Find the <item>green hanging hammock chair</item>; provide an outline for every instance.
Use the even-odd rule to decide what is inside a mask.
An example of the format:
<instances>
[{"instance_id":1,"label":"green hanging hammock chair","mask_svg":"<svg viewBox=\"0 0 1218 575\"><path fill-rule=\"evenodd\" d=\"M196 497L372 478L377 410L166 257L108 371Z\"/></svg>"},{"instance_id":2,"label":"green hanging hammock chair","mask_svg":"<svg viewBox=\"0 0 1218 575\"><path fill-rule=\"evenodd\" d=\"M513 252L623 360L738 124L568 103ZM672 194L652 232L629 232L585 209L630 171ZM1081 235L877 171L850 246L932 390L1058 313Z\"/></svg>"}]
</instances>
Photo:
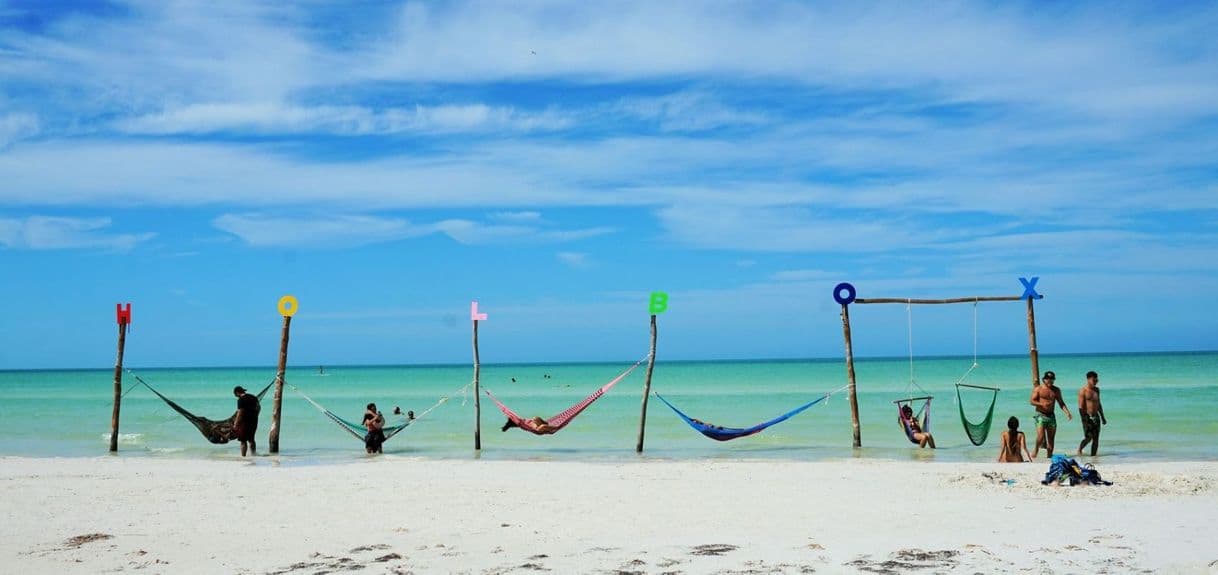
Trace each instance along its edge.
<instances>
[{"instance_id":1,"label":"green hanging hammock chair","mask_svg":"<svg viewBox=\"0 0 1218 575\"><path fill-rule=\"evenodd\" d=\"M958 383L956 384L957 400L961 421L967 436L973 445L980 446L985 442L991 429L997 396L999 389L997 388ZM966 416L961 392L961 388L968 388L992 391L991 401L984 419L977 423L970 422Z\"/></svg>"}]
</instances>

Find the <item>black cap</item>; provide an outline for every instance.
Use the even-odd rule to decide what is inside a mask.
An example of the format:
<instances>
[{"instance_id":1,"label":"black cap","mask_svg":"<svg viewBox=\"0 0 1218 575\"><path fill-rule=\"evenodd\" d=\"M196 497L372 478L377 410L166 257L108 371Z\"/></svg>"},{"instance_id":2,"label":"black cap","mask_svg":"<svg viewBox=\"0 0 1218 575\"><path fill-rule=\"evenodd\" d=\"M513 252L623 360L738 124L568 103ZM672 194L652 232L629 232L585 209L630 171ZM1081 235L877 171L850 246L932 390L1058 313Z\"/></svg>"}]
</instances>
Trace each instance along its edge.
<instances>
[{"instance_id":1,"label":"black cap","mask_svg":"<svg viewBox=\"0 0 1218 575\"><path fill-rule=\"evenodd\" d=\"M1056 374L1052 371L1045 371L1043 377L1045 379L1050 379L1055 380L1056 378Z\"/></svg>"},{"instance_id":2,"label":"black cap","mask_svg":"<svg viewBox=\"0 0 1218 575\"><path fill-rule=\"evenodd\" d=\"M238 394L247 392L246 391L246 389L241 386L235 386L233 390L234 394Z\"/></svg>"}]
</instances>

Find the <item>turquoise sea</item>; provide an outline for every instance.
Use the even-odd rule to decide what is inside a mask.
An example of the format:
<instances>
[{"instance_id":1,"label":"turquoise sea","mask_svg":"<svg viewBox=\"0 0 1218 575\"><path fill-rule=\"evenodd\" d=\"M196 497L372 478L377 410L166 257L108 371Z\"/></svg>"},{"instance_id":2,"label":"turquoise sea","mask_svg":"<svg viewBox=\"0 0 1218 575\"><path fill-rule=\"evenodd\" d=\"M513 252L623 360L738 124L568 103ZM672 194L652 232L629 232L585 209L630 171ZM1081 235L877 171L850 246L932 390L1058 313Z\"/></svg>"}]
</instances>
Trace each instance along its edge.
<instances>
[{"instance_id":1,"label":"turquoise sea","mask_svg":"<svg viewBox=\"0 0 1218 575\"><path fill-rule=\"evenodd\" d=\"M653 397L648 412L645 457L664 459L731 458L820 459L851 457L984 461L996 458L998 435L1010 415L1019 416L1022 429L1034 436L1028 399L1031 389L1028 357L983 357L965 383L1000 387L992 434L983 447L972 447L962 430L953 385L968 370L973 358L919 359L915 365L915 381L932 394L932 429L940 448L933 453L909 445L896 422L893 400L906 396L910 369L906 359L861 359L856 362L864 449L852 451L849 403L845 392L764 433L725 443L711 441L694 432ZM1101 460L1217 460L1218 353L1041 356L1041 369L1055 370L1071 411L1076 411L1076 394L1087 370L1098 370L1109 425L1102 430ZM446 394L452 398L385 445L385 453L430 458L471 458L473 451L474 402L471 393L459 391L473 379L471 366L327 366L321 376L317 366L290 367L286 380L335 412L358 421L367 402L374 401L388 415L396 404L420 413ZM822 360L658 362L652 386L689 415L720 425L743 427L768 419L847 383L843 359ZM113 369L50 371L0 371L0 454L31 456L95 456L108 451ZM615 460L634 457L644 373L641 367L556 436L538 437L515 430L505 433L498 430L504 419L491 401L482 400L482 459ZM551 416L588 394L634 362L615 363L482 365L481 383L523 416ZM211 445L177 413L125 374L120 450L123 457L236 458L237 444ZM274 368L149 369L129 366L149 383L197 414L220 420L234 412L233 385L257 390L274 378ZM341 462L366 457L362 445L293 392L285 387L280 461L303 463ZM1073 452L1082 436L1081 424L1059 415L1058 451ZM990 400L986 392L972 390L962 399L971 419L981 419ZM264 399L258 446L265 453L273 392Z\"/></svg>"}]
</instances>

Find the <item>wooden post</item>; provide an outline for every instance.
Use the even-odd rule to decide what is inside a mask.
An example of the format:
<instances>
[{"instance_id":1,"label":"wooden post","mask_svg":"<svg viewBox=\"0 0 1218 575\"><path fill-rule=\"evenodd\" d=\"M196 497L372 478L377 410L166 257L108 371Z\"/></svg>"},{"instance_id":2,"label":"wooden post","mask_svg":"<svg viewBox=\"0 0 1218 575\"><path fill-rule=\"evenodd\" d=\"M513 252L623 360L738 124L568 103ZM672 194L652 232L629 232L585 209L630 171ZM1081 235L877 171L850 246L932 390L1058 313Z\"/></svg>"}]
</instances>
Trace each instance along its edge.
<instances>
[{"instance_id":1,"label":"wooden post","mask_svg":"<svg viewBox=\"0 0 1218 575\"><path fill-rule=\"evenodd\" d=\"M472 320L473 326L473 335L472 339L473 355L473 376L475 417L474 438L474 446L476 451L480 451L481 447L480 436L480 391L479 387L480 373L480 361L478 339L478 319Z\"/></svg>"},{"instance_id":2,"label":"wooden post","mask_svg":"<svg viewBox=\"0 0 1218 575\"><path fill-rule=\"evenodd\" d=\"M640 453L643 451L648 402L656 354L657 330L657 316L653 314L650 319L650 353L645 378L645 382L641 407L640 427L636 447L636 453Z\"/></svg>"},{"instance_id":3,"label":"wooden post","mask_svg":"<svg viewBox=\"0 0 1218 575\"><path fill-rule=\"evenodd\" d=\"M848 308L848 304L842 304L841 316L843 324L848 382L848 391L851 408L851 414L853 433L853 448L861 448L861 435L856 387L856 379L852 348L852 339Z\"/></svg>"},{"instance_id":4,"label":"wooden post","mask_svg":"<svg viewBox=\"0 0 1218 575\"><path fill-rule=\"evenodd\" d=\"M116 362L114 370L114 391L109 451L115 454L118 450L118 444L122 390L122 372L127 328L131 320L131 306L128 302L125 311L120 303L116 305L116 320L118 324L118 337Z\"/></svg>"},{"instance_id":5,"label":"wooden post","mask_svg":"<svg viewBox=\"0 0 1218 575\"><path fill-rule=\"evenodd\" d=\"M1038 350L1036 337L1034 307L1032 297L1027 297L1027 321L1029 337L1030 355L1033 388L1040 382Z\"/></svg>"},{"instance_id":6,"label":"wooden post","mask_svg":"<svg viewBox=\"0 0 1218 575\"><path fill-rule=\"evenodd\" d=\"M291 296L284 296L279 303L279 310L284 319L281 334L281 342L273 402L272 421L269 436L269 452L276 455L279 451L279 440L281 428L281 416L283 391L288 353L291 320L298 308L297 300Z\"/></svg>"}]
</instances>

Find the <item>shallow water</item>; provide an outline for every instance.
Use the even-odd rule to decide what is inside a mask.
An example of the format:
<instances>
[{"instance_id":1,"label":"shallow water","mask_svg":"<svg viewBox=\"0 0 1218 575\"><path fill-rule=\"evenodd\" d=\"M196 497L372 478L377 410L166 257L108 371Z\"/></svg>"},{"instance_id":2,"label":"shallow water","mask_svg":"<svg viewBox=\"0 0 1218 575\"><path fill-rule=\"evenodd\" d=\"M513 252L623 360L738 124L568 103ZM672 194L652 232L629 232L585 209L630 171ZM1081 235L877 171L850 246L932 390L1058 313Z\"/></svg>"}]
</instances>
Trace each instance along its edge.
<instances>
[{"instance_id":1,"label":"shallow water","mask_svg":"<svg viewBox=\"0 0 1218 575\"><path fill-rule=\"evenodd\" d=\"M984 461L996 458L998 435L1010 415L1019 416L1022 429L1033 436L1029 359L1021 356L984 358L964 382L1000 388L991 435L983 447L971 446L960 424L954 384L968 371L972 358L919 359L915 365L915 382L932 395L932 429L940 448L932 453L911 448L896 422L893 400L923 393L909 386L909 365L906 359L862 359L856 362L863 450L852 450L849 404L845 391L765 433L725 443L714 442L692 431L658 400L649 402L645 457L663 459L719 458L820 459L851 457ZM1055 370L1071 412L1076 411L1076 394L1086 370L1098 370L1108 424L1102 431L1101 457L1122 460L1218 460L1218 421L1211 415L1218 402L1218 353L1042 356L1040 368ZM452 398L385 445L386 453L434 458L473 458L473 394L459 391L472 379L471 366L328 366L320 377L316 366L289 369L287 380L318 402L348 419L359 419L367 402L374 400L387 415L395 404L421 413L445 394ZM793 361L659 362L651 386L688 414L719 425L743 427L765 420L846 384L842 359ZM0 455L89 456L105 453L108 445L113 370L0 371ZM519 431L499 432L503 418L490 400L482 399L482 459L613 460L635 457L644 369L639 369L557 435L539 438ZM483 365L481 383L522 415L546 417L569 406L629 366L629 361L618 364ZM126 456L233 458L237 446L208 444L190 424L128 375L123 381L129 392L123 400L120 451ZM234 411L233 385L242 385L255 391L273 379L274 369L266 368L135 369L150 385L199 415L222 420ZM301 464L345 462L365 458L362 445L285 387L280 461ZM1059 415L1058 450L1073 452L1082 436L1081 425ZM981 420L989 403L989 392L967 389L962 396L969 419ZM265 452L273 392L265 396L258 446Z\"/></svg>"}]
</instances>

